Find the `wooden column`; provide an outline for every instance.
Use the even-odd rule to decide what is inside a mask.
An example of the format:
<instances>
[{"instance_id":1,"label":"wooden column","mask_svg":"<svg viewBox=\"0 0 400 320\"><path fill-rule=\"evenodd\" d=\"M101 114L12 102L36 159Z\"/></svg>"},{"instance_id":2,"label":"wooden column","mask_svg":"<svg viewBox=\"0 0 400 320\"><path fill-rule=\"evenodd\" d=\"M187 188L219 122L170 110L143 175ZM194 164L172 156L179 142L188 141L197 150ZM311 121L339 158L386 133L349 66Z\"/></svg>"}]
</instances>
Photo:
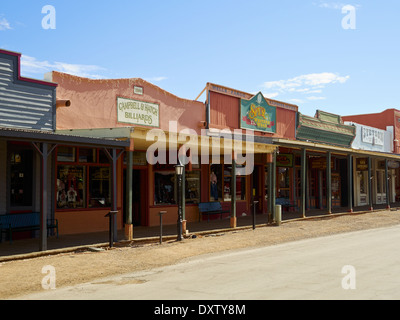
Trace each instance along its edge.
<instances>
[{"instance_id":1,"label":"wooden column","mask_svg":"<svg viewBox=\"0 0 400 320\"><path fill-rule=\"evenodd\" d=\"M353 172L353 157L352 155L348 155L348 198L348 210L349 212L353 212L353 182L354 184L353 177L354 177Z\"/></svg>"},{"instance_id":2,"label":"wooden column","mask_svg":"<svg viewBox=\"0 0 400 320\"><path fill-rule=\"evenodd\" d=\"M301 151L301 211L302 217L306 217L306 183L307 165L306 150L304 147Z\"/></svg>"},{"instance_id":3,"label":"wooden column","mask_svg":"<svg viewBox=\"0 0 400 320\"><path fill-rule=\"evenodd\" d=\"M386 195L386 208L389 209L390 209L390 199L389 184L389 180L388 165L388 161L389 160L385 159L385 177Z\"/></svg>"},{"instance_id":4,"label":"wooden column","mask_svg":"<svg viewBox=\"0 0 400 320\"><path fill-rule=\"evenodd\" d=\"M273 161L271 167L271 212L272 220L275 221L276 209L276 164L276 152L274 152L273 155Z\"/></svg>"},{"instance_id":5,"label":"wooden column","mask_svg":"<svg viewBox=\"0 0 400 320\"><path fill-rule=\"evenodd\" d=\"M332 158L331 153L329 150L327 153L327 170L326 174L327 194L327 210L328 214L332 214L332 175L331 162Z\"/></svg>"},{"instance_id":6,"label":"wooden column","mask_svg":"<svg viewBox=\"0 0 400 320\"><path fill-rule=\"evenodd\" d=\"M127 150L127 158L126 181L126 217L125 234L126 240L133 240L133 195L132 197L133 191L133 151ZM140 188L140 186L135 186L136 188Z\"/></svg>"},{"instance_id":7,"label":"wooden column","mask_svg":"<svg viewBox=\"0 0 400 320\"><path fill-rule=\"evenodd\" d=\"M234 155L232 158L232 163L231 182L231 213L230 224L231 228L236 228L237 224L236 209L236 159Z\"/></svg>"},{"instance_id":8,"label":"wooden column","mask_svg":"<svg viewBox=\"0 0 400 320\"><path fill-rule=\"evenodd\" d=\"M373 202L372 185L372 162L371 157L368 157L368 181L369 205L370 208L368 209L371 211L373 211Z\"/></svg>"}]
</instances>

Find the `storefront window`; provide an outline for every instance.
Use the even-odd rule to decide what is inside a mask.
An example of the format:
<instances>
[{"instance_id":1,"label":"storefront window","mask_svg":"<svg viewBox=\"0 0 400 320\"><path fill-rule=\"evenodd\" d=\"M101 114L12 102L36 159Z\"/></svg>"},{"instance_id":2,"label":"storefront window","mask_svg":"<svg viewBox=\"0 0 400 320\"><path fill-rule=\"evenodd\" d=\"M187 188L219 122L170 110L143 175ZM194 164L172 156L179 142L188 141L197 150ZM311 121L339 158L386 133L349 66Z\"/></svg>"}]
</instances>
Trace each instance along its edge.
<instances>
[{"instance_id":1,"label":"storefront window","mask_svg":"<svg viewBox=\"0 0 400 320\"><path fill-rule=\"evenodd\" d=\"M33 150L19 150L18 151L10 153L10 203L11 207L27 207L32 206L33 182Z\"/></svg>"},{"instance_id":2,"label":"storefront window","mask_svg":"<svg viewBox=\"0 0 400 320\"><path fill-rule=\"evenodd\" d=\"M111 207L111 171L107 157L103 149L63 146L57 147L57 178L56 209L75 209Z\"/></svg>"},{"instance_id":3,"label":"storefront window","mask_svg":"<svg viewBox=\"0 0 400 320\"><path fill-rule=\"evenodd\" d=\"M80 148L79 151L79 162L82 163L96 163L97 161L97 149L90 148Z\"/></svg>"},{"instance_id":4,"label":"storefront window","mask_svg":"<svg viewBox=\"0 0 400 320\"><path fill-rule=\"evenodd\" d=\"M76 148L72 147L64 146L59 146L57 149L57 161L62 162L75 162Z\"/></svg>"},{"instance_id":5,"label":"storefront window","mask_svg":"<svg viewBox=\"0 0 400 320\"><path fill-rule=\"evenodd\" d=\"M175 173L166 171L167 172L155 172L155 198L154 200L156 205L163 204L171 205L172 204L176 204L175 193Z\"/></svg>"},{"instance_id":6,"label":"storefront window","mask_svg":"<svg viewBox=\"0 0 400 320\"><path fill-rule=\"evenodd\" d=\"M61 209L72 208L85 208L85 167L79 166L58 166L57 171L57 208Z\"/></svg>"},{"instance_id":7,"label":"storefront window","mask_svg":"<svg viewBox=\"0 0 400 320\"><path fill-rule=\"evenodd\" d=\"M210 201L218 201L222 200L222 165L216 164L214 164L210 166Z\"/></svg>"},{"instance_id":8,"label":"storefront window","mask_svg":"<svg viewBox=\"0 0 400 320\"><path fill-rule=\"evenodd\" d=\"M215 164L210 166L210 201L231 201L232 174L232 165L219 165ZM236 176L236 200L245 200L246 190L246 178L241 176ZM223 186L222 182L223 180Z\"/></svg>"},{"instance_id":9,"label":"storefront window","mask_svg":"<svg viewBox=\"0 0 400 320\"><path fill-rule=\"evenodd\" d=\"M102 207L111 207L111 195L110 172L110 167L89 167L89 208Z\"/></svg>"},{"instance_id":10,"label":"storefront window","mask_svg":"<svg viewBox=\"0 0 400 320\"><path fill-rule=\"evenodd\" d=\"M185 175L185 181L186 179L185 188L185 200L187 204L196 204L200 202L200 191L201 193L200 185L201 187L200 180L200 171L194 171L190 172L186 172Z\"/></svg>"},{"instance_id":11,"label":"storefront window","mask_svg":"<svg viewBox=\"0 0 400 320\"><path fill-rule=\"evenodd\" d=\"M283 168L279 167L278 170L277 182L278 184L278 193L277 197L280 198L285 198L289 199L290 197L290 178L289 174L290 172L289 168Z\"/></svg>"}]
</instances>

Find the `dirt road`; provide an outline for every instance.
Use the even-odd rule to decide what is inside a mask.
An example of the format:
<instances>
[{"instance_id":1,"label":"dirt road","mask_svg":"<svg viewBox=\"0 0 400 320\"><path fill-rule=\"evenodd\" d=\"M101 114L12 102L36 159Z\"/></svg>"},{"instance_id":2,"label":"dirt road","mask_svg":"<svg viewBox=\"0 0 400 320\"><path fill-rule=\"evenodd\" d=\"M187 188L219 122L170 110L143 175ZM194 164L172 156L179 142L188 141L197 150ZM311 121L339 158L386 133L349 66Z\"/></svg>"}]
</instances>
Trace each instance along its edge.
<instances>
[{"instance_id":1,"label":"dirt road","mask_svg":"<svg viewBox=\"0 0 400 320\"><path fill-rule=\"evenodd\" d=\"M260 227L255 230L234 231L187 239L180 243L175 241L166 242L161 245L155 244L138 246L132 245L99 252L93 252L89 251L47 256L26 260L5 262L0 264L0 299L14 298L22 295L42 291L42 279L46 276L41 272L44 266L53 266L56 273L56 284L57 288L91 281L105 277L174 264L188 258L203 254L219 252L240 248L269 246L281 243L304 239L360 230L372 229L400 224L400 211L381 211L379 212L328 217L321 219L315 219L287 222L278 227L272 226Z\"/></svg>"}]
</instances>

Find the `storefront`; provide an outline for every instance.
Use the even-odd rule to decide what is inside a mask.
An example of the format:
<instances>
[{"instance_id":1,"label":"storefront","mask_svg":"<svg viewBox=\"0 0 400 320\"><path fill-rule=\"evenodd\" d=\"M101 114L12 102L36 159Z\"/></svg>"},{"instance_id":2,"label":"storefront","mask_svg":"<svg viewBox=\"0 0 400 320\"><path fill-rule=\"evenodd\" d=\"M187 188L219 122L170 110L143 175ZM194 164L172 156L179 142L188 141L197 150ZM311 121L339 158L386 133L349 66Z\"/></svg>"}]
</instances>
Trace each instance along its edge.
<instances>
[{"instance_id":1,"label":"storefront","mask_svg":"<svg viewBox=\"0 0 400 320\"><path fill-rule=\"evenodd\" d=\"M205 108L204 103L180 98L152 84L140 79L93 80L56 72L52 72L49 76L51 80L58 83L57 98L71 100L71 106L60 110L57 114L57 132L73 135L119 139L128 139L130 144L118 161L117 176L118 211L122 212L119 222L120 226L125 225L126 236L131 239L133 226L155 226L159 224L159 211L167 211L162 220L166 224L175 224L177 220L177 189L175 175L175 166L178 162L179 152L184 147L188 147L185 159L190 159L185 165L185 198L184 219L188 221L199 221L198 204L205 196L202 191L206 188L205 174L198 159L194 159L201 147L201 131L205 118ZM94 187L96 191L94 195L90 195L90 183L86 185L87 195L79 211L86 216L98 211L103 204L107 205L106 183L102 180L107 174L108 167L102 163L100 152L96 159L83 158L83 164L79 159L79 153L75 162L69 164L64 161L58 163L60 170L69 165L80 170L79 174L85 175L92 182L92 176L99 177ZM73 217L75 208L58 208L57 213L67 217ZM77 232L73 227L69 232Z\"/></svg>"},{"instance_id":2,"label":"storefront","mask_svg":"<svg viewBox=\"0 0 400 320\"><path fill-rule=\"evenodd\" d=\"M354 177L355 185L355 205L358 206L376 205L389 204L396 202L396 170L399 166L399 162L391 159L387 162L387 169L386 164L387 157L393 157L393 130L384 130L352 122L344 122L356 128L356 137L352 145L353 149L369 151L382 154L380 157L376 155L370 159L367 157L355 157L355 164L356 172ZM371 191L369 188L368 179L371 181Z\"/></svg>"},{"instance_id":3,"label":"storefront","mask_svg":"<svg viewBox=\"0 0 400 320\"><path fill-rule=\"evenodd\" d=\"M69 106L69 102L56 99L56 83L24 78L20 76L20 53L0 50L0 105L2 112L0 119L0 215L40 214L40 250L47 250L47 219L59 219L59 233L68 233L68 221L57 215L59 210L80 210L84 208L92 208L102 205L108 209L103 211L108 213L116 204L111 191L115 184L109 169L116 165L116 159L109 156L129 145L129 142L58 134L55 133L57 108ZM91 221L83 219L73 219L70 224L84 232L91 231ZM35 237L35 231L13 233L13 239ZM108 230L108 223L103 215L101 230Z\"/></svg>"},{"instance_id":4,"label":"storefront","mask_svg":"<svg viewBox=\"0 0 400 320\"><path fill-rule=\"evenodd\" d=\"M208 83L205 89L207 96L206 106L207 126L210 131L226 128L231 131L238 130L244 130L254 137L255 147L251 156L254 161L254 167L251 174L236 179L236 204L237 214L251 214L253 209L253 202L256 201L256 212L260 214L269 214L269 220L273 219L276 197L287 197L293 191L291 187L294 159L292 154L283 160L283 155L276 155L277 146L272 146L272 138L281 138L295 141L296 118L298 107L294 105L266 98L260 93L255 95L219 85ZM210 194L219 190L218 201L228 202L224 205L230 206L229 188L223 190L221 185L214 188L212 182L215 175L211 174L210 179ZM221 181L229 181L230 177L229 167L224 170L217 166L215 172ZM222 190L228 191L225 196L221 198ZM211 201L217 201L217 196L210 198ZM274 162L278 156L279 166ZM212 164L210 168L215 169ZM272 185L277 186L271 189Z\"/></svg>"}]
</instances>

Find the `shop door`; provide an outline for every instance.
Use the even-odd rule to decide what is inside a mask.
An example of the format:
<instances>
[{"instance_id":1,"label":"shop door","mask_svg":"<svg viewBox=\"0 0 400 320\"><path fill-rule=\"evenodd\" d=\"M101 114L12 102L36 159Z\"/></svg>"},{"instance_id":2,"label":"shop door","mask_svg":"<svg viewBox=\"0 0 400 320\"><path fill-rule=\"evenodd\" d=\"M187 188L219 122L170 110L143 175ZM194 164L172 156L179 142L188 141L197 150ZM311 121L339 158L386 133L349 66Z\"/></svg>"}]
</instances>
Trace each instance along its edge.
<instances>
[{"instance_id":1,"label":"shop door","mask_svg":"<svg viewBox=\"0 0 400 320\"><path fill-rule=\"evenodd\" d=\"M358 190L357 195L357 205L360 206L367 205L368 203L368 172L366 171L358 171L357 173L356 186L357 186L356 190Z\"/></svg>"},{"instance_id":2,"label":"shop door","mask_svg":"<svg viewBox=\"0 0 400 320\"><path fill-rule=\"evenodd\" d=\"M147 170L133 170L132 196L132 222L134 226L148 226L147 206L148 208L147 195L148 195L147 190L148 186L147 177ZM125 188L124 197L124 212L128 212L126 197L126 187ZM124 171L124 186L126 186L126 172L126 168ZM126 216L124 213L124 223L126 223Z\"/></svg>"},{"instance_id":3,"label":"shop door","mask_svg":"<svg viewBox=\"0 0 400 320\"><path fill-rule=\"evenodd\" d=\"M377 170L376 173L376 204L382 204L386 203L386 190L385 175L385 171L383 170Z\"/></svg>"}]
</instances>

